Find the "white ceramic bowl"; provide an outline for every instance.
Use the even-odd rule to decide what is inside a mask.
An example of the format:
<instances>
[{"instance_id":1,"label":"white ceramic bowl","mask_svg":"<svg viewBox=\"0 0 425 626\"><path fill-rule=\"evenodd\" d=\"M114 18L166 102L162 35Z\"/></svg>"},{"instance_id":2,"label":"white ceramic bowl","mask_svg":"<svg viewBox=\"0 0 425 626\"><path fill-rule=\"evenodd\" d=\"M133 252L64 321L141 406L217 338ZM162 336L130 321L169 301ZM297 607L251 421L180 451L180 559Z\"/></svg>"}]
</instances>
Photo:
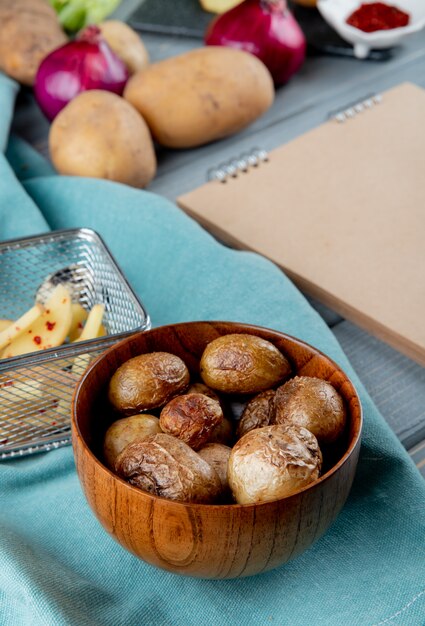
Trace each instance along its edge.
<instances>
[{"instance_id":1,"label":"white ceramic bowl","mask_svg":"<svg viewBox=\"0 0 425 626\"><path fill-rule=\"evenodd\" d=\"M362 59L367 57L371 49L388 48L398 44L402 38L419 31L425 26L425 0L383 0L388 4L395 6L410 15L410 23L404 27L367 33L347 24L345 20L366 0L318 0L317 7L325 21L345 40L353 45L355 57Z\"/></svg>"}]
</instances>

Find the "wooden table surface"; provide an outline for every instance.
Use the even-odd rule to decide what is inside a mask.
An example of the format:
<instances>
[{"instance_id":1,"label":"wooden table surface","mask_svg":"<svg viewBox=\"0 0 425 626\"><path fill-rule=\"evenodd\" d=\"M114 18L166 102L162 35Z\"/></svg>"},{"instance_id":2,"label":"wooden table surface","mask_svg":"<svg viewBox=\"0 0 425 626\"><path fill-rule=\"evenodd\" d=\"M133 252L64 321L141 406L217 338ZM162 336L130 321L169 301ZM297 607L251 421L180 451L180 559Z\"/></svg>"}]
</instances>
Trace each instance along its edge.
<instances>
[{"instance_id":1,"label":"wooden table surface","mask_svg":"<svg viewBox=\"0 0 425 626\"><path fill-rule=\"evenodd\" d=\"M395 50L391 59L386 61L361 61L350 58L319 56L309 58L301 70L288 84L277 91L275 101L271 109L247 129L233 137L195 149L178 151L158 149L158 172L148 189L173 200L179 195L205 182L208 170L213 167L255 147L260 147L269 150L289 141L326 120L330 114L402 82L409 81L425 87L425 37L422 32L409 38L403 46ZM47 138L49 125L35 105L30 91L23 91L19 98L12 131L25 138L43 154L48 155ZM409 377L406 383L406 394L423 393L424 402L416 411L415 417L423 442L413 435L403 441L425 477L425 407L425 373L425 369L401 359L397 376L409 369ZM142 36L153 61L160 60L199 46L201 40L146 34ZM347 343L348 353L362 380L385 417L386 406L391 403L392 384L383 400L375 391L371 373L364 367L361 372L350 350L351 343ZM348 322L342 320L337 314L313 303L333 330L343 346ZM403 405L399 398L395 398L399 415L402 420ZM134 3L121 8L119 17L124 17ZM353 337L357 329L352 324L348 329ZM309 164L305 162L304 167L307 181ZM383 360L389 358L383 346ZM398 354L390 357L400 361ZM370 340L366 336L366 346Z\"/></svg>"}]
</instances>

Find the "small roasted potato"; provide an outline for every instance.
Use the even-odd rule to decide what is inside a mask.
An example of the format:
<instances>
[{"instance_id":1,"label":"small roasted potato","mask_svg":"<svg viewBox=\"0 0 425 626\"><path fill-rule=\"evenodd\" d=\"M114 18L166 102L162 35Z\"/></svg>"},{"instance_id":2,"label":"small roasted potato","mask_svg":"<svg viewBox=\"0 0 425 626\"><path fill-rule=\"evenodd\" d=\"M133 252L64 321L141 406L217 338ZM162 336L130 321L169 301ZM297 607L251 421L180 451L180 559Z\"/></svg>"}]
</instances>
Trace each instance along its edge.
<instances>
[{"instance_id":1,"label":"small roasted potato","mask_svg":"<svg viewBox=\"0 0 425 626\"><path fill-rule=\"evenodd\" d=\"M117 459L115 467L117 473L131 484L154 495L173 500L200 503L214 503L221 494L221 483L216 471L184 442L168 434L160 433L129 445L124 449Z\"/></svg>"},{"instance_id":2,"label":"small roasted potato","mask_svg":"<svg viewBox=\"0 0 425 626\"><path fill-rule=\"evenodd\" d=\"M148 66L149 64L149 55L139 35L125 23L117 20L108 20L98 24L104 38L110 47L115 53L126 65L131 74Z\"/></svg>"},{"instance_id":3,"label":"small roasted potato","mask_svg":"<svg viewBox=\"0 0 425 626\"><path fill-rule=\"evenodd\" d=\"M196 450L203 446L209 439L213 431L221 422L223 418L223 413L219 402L203 394L194 393L177 396L165 405L160 414L160 426L163 431L178 438L183 441L192 448Z\"/></svg>"},{"instance_id":4,"label":"small roasted potato","mask_svg":"<svg viewBox=\"0 0 425 626\"><path fill-rule=\"evenodd\" d=\"M52 162L60 174L112 180L138 188L145 187L152 179L156 172L156 158L149 130L144 120L132 106L117 94L103 90L89 90L79 94L61 110L51 125L49 136L49 149Z\"/></svg>"},{"instance_id":5,"label":"small roasted potato","mask_svg":"<svg viewBox=\"0 0 425 626\"><path fill-rule=\"evenodd\" d=\"M222 392L243 394L256 393L272 388L287 378L291 372L290 364L284 355L270 342L254 335L242 334L228 334L215 339L207 345L202 355L200 363L200 373L203 380L209 387Z\"/></svg>"},{"instance_id":6,"label":"small roasted potato","mask_svg":"<svg viewBox=\"0 0 425 626\"><path fill-rule=\"evenodd\" d=\"M233 425L231 421L224 416L223 419L219 425L213 430L209 439L208 438L208 443L215 443L222 444L226 446L232 446L234 438L234 430Z\"/></svg>"},{"instance_id":7,"label":"small roasted potato","mask_svg":"<svg viewBox=\"0 0 425 626\"><path fill-rule=\"evenodd\" d=\"M331 444L342 436L346 422L346 414L343 400L339 394L329 382L315 377L297 376L287 382L276 391L274 403L275 407L275 423L285 425L295 424L308 429L316 436L320 444Z\"/></svg>"},{"instance_id":8,"label":"small roasted potato","mask_svg":"<svg viewBox=\"0 0 425 626\"><path fill-rule=\"evenodd\" d=\"M228 479L228 463L231 451L231 447L217 443L208 443L198 451L199 456L205 460L216 472L219 477L221 484L223 497L230 495L230 489Z\"/></svg>"},{"instance_id":9,"label":"small roasted potato","mask_svg":"<svg viewBox=\"0 0 425 626\"><path fill-rule=\"evenodd\" d=\"M216 392L203 383L199 382L196 382L191 384L186 392L187 394L198 393L205 395L219 402L220 402L220 398Z\"/></svg>"},{"instance_id":10,"label":"small roasted potato","mask_svg":"<svg viewBox=\"0 0 425 626\"><path fill-rule=\"evenodd\" d=\"M116 420L107 430L104 439L103 451L105 461L109 468L114 469L116 459L123 449L128 445L152 435L162 432L160 427L158 418L148 414L140 414Z\"/></svg>"},{"instance_id":11,"label":"small roasted potato","mask_svg":"<svg viewBox=\"0 0 425 626\"><path fill-rule=\"evenodd\" d=\"M238 439L248 432L254 429L270 425L272 423L274 412L274 402L275 390L268 390L255 396L247 404L243 412L237 428L237 437Z\"/></svg>"},{"instance_id":12,"label":"small roasted potato","mask_svg":"<svg viewBox=\"0 0 425 626\"><path fill-rule=\"evenodd\" d=\"M153 352L136 356L122 364L113 375L109 384L108 396L111 403L115 409L124 414L130 414L163 406L176 395L183 393L190 383L190 374L185 364L178 356L165 352Z\"/></svg>"},{"instance_id":13,"label":"small roasted potato","mask_svg":"<svg viewBox=\"0 0 425 626\"><path fill-rule=\"evenodd\" d=\"M296 426L285 427L280 425L273 425L250 431L237 442L230 455L228 469L229 483L234 497L239 504L250 504L275 500L289 496L306 486L319 477L322 463L322 455L316 438L311 432L304 428Z\"/></svg>"}]
</instances>

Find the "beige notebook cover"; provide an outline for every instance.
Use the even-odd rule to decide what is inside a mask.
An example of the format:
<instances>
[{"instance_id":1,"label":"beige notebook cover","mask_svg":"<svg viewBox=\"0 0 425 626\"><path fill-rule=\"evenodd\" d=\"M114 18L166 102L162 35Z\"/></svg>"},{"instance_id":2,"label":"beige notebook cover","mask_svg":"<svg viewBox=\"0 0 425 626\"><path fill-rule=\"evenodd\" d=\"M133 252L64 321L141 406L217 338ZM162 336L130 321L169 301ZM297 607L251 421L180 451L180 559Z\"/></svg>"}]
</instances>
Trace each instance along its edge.
<instances>
[{"instance_id":1,"label":"beige notebook cover","mask_svg":"<svg viewBox=\"0 0 425 626\"><path fill-rule=\"evenodd\" d=\"M364 108L351 109L340 117L343 121L331 120L291 142L271 152L268 161L228 179L225 183L214 180L177 199L179 205L218 237L236 247L257 251L277 263L302 289L419 362L425 365L425 90L411 84L404 84L382 94L381 102L367 102Z\"/></svg>"}]
</instances>

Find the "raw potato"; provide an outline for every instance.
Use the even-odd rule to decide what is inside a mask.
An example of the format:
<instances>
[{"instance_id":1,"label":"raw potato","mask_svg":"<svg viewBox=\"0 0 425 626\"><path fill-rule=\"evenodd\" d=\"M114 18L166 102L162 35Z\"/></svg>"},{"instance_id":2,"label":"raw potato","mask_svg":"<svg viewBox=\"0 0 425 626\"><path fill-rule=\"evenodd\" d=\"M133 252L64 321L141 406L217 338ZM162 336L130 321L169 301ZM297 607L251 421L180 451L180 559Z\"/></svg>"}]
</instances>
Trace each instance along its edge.
<instances>
[{"instance_id":1,"label":"raw potato","mask_svg":"<svg viewBox=\"0 0 425 626\"><path fill-rule=\"evenodd\" d=\"M108 395L111 403L120 413L130 414L163 406L175 396L184 392L190 383L190 374L185 364L178 356L164 352L153 352L135 357L130 359L120 366L111 378Z\"/></svg>"},{"instance_id":2,"label":"raw potato","mask_svg":"<svg viewBox=\"0 0 425 626\"><path fill-rule=\"evenodd\" d=\"M274 404L275 390L268 390L259 394L250 400L246 406L243 412L237 428L237 438L241 437L248 432L254 429L267 426L273 423L274 409Z\"/></svg>"},{"instance_id":3,"label":"raw potato","mask_svg":"<svg viewBox=\"0 0 425 626\"><path fill-rule=\"evenodd\" d=\"M165 405L161 412L160 419L160 425L163 431L178 438L183 441L192 448L196 450L203 446L210 438L213 432L223 419L223 413L219 402L203 394L195 393L177 396Z\"/></svg>"},{"instance_id":4,"label":"raw potato","mask_svg":"<svg viewBox=\"0 0 425 626\"><path fill-rule=\"evenodd\" d=\"M115 421L108 429L105 434L103 450L106 463L110 469L114 469L116 460L118 456L127 445L146 438L147 437L161 432L158 418L148 414L132 416Z\"/></svg>"},{"instance_id":5,"label":"raw potato","mask_svg":"<svg viewBox=\"0 0 425 626\"><path fill-rule=\"evenodd\" d=\"M201 457L182 441L167 434L160 434L149 437L142 441L128 445L119 456L116 462L116 470L119 475L135 486L154 495L173 500L200 503L212 503L217 500L221 492L221 483L216 471Z\"/></svg>"},{"instance_id":6,"label":"raw potato","mask_svg":"<svg viewBox=\"0 0 425 626\"><path fill-rule=\"evenodd\" d=\"M99 337L98 336L101 331L102 323L105 307L103 304L95 304L91 309L88 315L87 320L83 329L80 335L76 340L76 342L85 341Z\"/></svg>"},{"instance_id":7,"label":"raw potato","mask_svg":"<svg viewBox=\"0 0 425 626\"><path fill-rule=\"evenodd\" d=\"M76 341L80 336L84 327L84 324L88 316L88 312L83 308L81 304L75 303L71 305L72 313L72 320L70 329L69 334L69 338L70 342Z\"/></svg>"},{"instance_id":8,"label":"raw potato","mask_svg":"<svg viewBox=\"0 0 425 626\"><path fill-rule=\"evenodd\" d=\"M231 9L240 4L242 0L200 0L200 4L204 10L209 12L221 14Z\"/></svg>"},{"instance_id":9,"label":"raw potato","mask_svg":"<svg viewBox=\"0 0 425 626\"><path fill-rule=\"evenodd\" d=\"M99 90L91 90L79 94L58 114L51 126L49 137L49 148L52 161L56 168L61 174L99 178L111 180L139 188L144 187L151 181L156 172L156 158L149 130L144 120L130 104L116 94Z\"/></svg>"},{"instance_id":10,"label":"raw potato","mask_svg":"<svg viewBox=\"0 0 425 626\"><path fill-rule=\"evenodd\" d=\"M66 43L67 39L61 28L55 12L45 0L0 0L0 69L16 80L27 85L32 85L40 62L54 49Z\"/></svg>"},{"instance_id":11,"label":"raw potato","mask_svg":"<svg viewBox=\"0 0 425 626\"><path fill-rule=\"evenodd\" d=\"M68 289L61 284L59 284L52 293L51 297L46 301L45 309L40 317L28 328L5 348L2 354L3 359L19 355L42 350L53 347L60 346L65 340L68 335L72 319L71 299Z\"/></svg>"},{"instance_id":12,"label":"raw potato","mask_svg":"<svg viewBox=\"0 0 425 626\"><path fill-rule=\"evenodd\" d=\"M0 333L7 329L13 322L13 320L3 319L1 319L0 322Z\"/></svg>"},{"instance_id":13,"label":"raw potato","mask_svg":"<svg viewBox=\"0 0 425 626\"><path fill-rule=\"evenodd\" d=\"M289 496L303 488L319 477L322 463L322 455L316 438L311 432L304 428L297 426L286 427L279 425L274 425L253 430L244 435L235 445L230 455L228 469L229 483L236 501L240 504L251 504L275 500Z\"/></svg>"},{"instance_id":14,"label":"raw potato","mask_svg":"<svg viewBox=\"0 0 425 626\"><path fill-rule=\"evenodd\" d=\"M275 402L275 423L286 425L293 424L305 427L313 433L321 444L330 444L336 441L343 433L346 421L346 416L344 404L342 398L330 383L321 379L312 377L298 376L290 380L276 391Z\"/></svg>"},{"instance_id":15,"label":"raw potato","mask_svg":"<svg viewBox=\"0 0 425 626\"><path fill-rule=\"evenodd\" d=\"M36 304L13 323L8 324L4 329L0 331L0 350L9 344L23 333L40 318L43 313L44 309L40 304Z\"/></svg>"},{"instance_id":16,"label":"raw potato","mask_svg":"<svg viewBox=\"0 0 425 626\"><path fill-rule=\"evenodd\" d=\"M215 339L207 345L201 358L200 365L201 377L208 386L216 390L228 393L257 393L267 390L289 377L291 370L289 362L277 348L270 342L254 335L242 334L228 334Z\"/></svg>"},{"instance_id":17,"label":"raw potato","mask_svg":"<svg viewBox=\"0 0 425 626\"><path fill-rule=\"evenodd\" d=\"M231 451L231 447L217 443L207 443L198 453L216 472L220 479L222 490L222 496L225 497L230 495L230 488L228 480L228 463Z\"/></svg>"},{"instance_id":18,"label":"raw potato","mask_svg":"<svg viewBox=\"0 0 425 626\"><path fill-rule=\"evenodd\" d=\"M201 145L233 134L243 129L265 112L273 104L274 94L273 81L265 65L254 56L246 52L224 47L207 46L153 64L132 76L125 87L124 96L144 117L155 139L162 145L173 148L188 148Z\"/></svg>"},{"instance_id":19,"label":"raw potato","mask_svg":"<svg viewBox=\"0 0 425 626\"><path fill-rule=\"evenodd\" d=\"M131 74L148 66L149 64L149 56L145 46L139 35L131 28L126 24L117 20L108 20L98 25L104 38L111 48L116 54L126 65Z\"/></svg>"}]
</instances>

